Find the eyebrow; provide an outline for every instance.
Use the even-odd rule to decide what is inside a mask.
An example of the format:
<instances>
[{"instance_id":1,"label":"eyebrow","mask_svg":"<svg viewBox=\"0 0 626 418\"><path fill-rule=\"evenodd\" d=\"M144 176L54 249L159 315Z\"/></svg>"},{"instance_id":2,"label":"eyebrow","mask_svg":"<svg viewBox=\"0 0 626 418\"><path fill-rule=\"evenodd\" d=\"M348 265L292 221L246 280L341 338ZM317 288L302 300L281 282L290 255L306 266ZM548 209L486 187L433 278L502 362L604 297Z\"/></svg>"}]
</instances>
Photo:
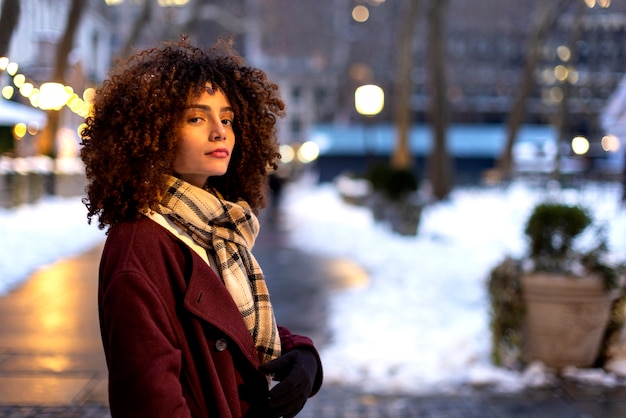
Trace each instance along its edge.
<instances>
[{"instance_id":1,"label":"eyebrow","mask_svg":"<svg viewBox=\"0 0 626 418\"><path fill-rule=\"evenodd\" d=\"M187 106L186 105L185 109L199 109L209 111L211 110L211 106L200 104L191 104ZM220 112L234 112L233 108L229 106L225 106L225 107L220 108Z\"/></svg>"}]
</instances>

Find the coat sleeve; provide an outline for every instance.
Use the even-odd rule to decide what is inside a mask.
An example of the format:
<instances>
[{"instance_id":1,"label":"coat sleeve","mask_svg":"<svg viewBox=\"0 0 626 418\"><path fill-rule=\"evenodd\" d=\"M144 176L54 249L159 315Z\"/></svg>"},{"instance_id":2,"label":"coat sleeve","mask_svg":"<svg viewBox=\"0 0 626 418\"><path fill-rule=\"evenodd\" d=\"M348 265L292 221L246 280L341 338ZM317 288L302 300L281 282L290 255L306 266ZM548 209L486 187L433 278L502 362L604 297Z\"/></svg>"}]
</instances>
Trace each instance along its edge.
<instances>
[{"instance_id":1,"label":"coat sleeve","mask_svg":"<svg viewBox=\"0 0 626 418\"><path fill-rule=\"evenodd\" d=\"M109 400L112 417L122 416L143 417L192 417L186 404L179 379L181 372L181 354L164 304L153 284L137 273L129 272L121 272L114 275L101 289L100 299L101 309L101 327L109 371Z\"/></svg>"},{"instance_id":2,"label":"coat sleeve","mask_svg":"<svg viewBox=\"0 0 626 418\"><path fill-rule=\"evenodd\" d=\"M318 369L313 388L310 397L311 397L317 393L321 387L323 379L323 370L320 356L311 339L307 337L291 333L286 327L278 326L282 350L285 353L297 348L302 348L311 350L316 356L318 365Z\"/></svg>"}]
</instances>

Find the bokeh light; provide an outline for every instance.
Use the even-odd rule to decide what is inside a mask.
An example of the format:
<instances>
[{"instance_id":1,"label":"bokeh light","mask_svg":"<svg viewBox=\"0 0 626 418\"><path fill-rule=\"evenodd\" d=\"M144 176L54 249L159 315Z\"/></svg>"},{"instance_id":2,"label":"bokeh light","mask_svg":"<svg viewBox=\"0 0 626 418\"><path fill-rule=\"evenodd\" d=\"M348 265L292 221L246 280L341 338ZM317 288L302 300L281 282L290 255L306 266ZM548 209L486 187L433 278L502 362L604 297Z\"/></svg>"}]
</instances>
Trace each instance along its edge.
<instances>
[{"instance_id":1,"label":"bokeh light","mask_svg":"<svg viewBox=\"0 0 626 418\"><path fill-rule=\"evenodd\" d=\"M370 84L358 87L355 92L355 107L358 113L367 116L374 116L381 112L384 106L384 92L382 88L376 85Z\"/></svg>"},{"instance_id":2,"label":"bokeh light","mask_svg":"<svg viewBox=\"0 0 626 418\"><path fill-rule=\"evenodd\" d=\"M95 89L90 87L90 88L85 89L82 96L84 101L85 101L91 104L93 101L95 97Z\"/></svg>"},{"instance_id":3,"label":"bokeh light","mask_svg":"<svg viewBox=\"0 0 626 418\"><path fill-rule=\"evenodd\" d=\"M27 83L29 82L25 83L19 88L19 90L21 95L28 98L29 97L31 96L34 90L34 87L32 83Z\"/></svg>"},{"instance_id":4,"label":"bokeh light","mask_svg":"<svg viewBox=\"0 0 626 418\"><path fill-rule=\"evenodd\" d=\"M19 140L25 136L27 132L27 128L26 124L22 123L19 123L14 126L12 130L14 138Z\"/></svg>"},{"instance_id":5,"label":"bokeh light","mask_svg":"<svg viewBox=\"0 0 626 418\"><path fill-rule=\"evenodd\" d=\"M158 5L161 7L178 7L183 6L188 3L189 0L158 0Z\"/></svg>"},{"instance_id":6,"label":"bokeh light","mask_svg":"<svg viewBox=\"0 0 626 418\"><path fill-rule=\"evenodd\" d=\"M551 102L555 103L559 103L563 100L564 96L563 90L559 87L554 87L549 90L549 98Z\"/></svg>"},{"instance_id":7,"label":"bokeh light","mask_svg":"<svg viewBox=\"0 0 626 418\"><path fill-rule=\"evenodd\" d=\"M557 48L557 54L560 60L564 62L568 62L571 58L571 52L569 48L566 46L562 45L558 47Z\"/></svg>"},{"instance_id":8,"label":"bokeh light","mask_svg":"<svg viewBox=\"0 0 626 418\"><path fill-rule=\"evenodd\" d=\"M7 66L6 67L6 71L9 75L14 76L17 72L19 67L17 63L13 62L9 62Z\"/></svg>"},{"instance_id":9,"label":"bokeh light","mask_svg":"<svg viewBox=\"0 0 626 418\"><path fill-rule=\"evenodd\" d=\"M570 84L574 85L578 83L579 81L579 72L572 68L570 68L568 72L568 75L567 80Z\"/></svg>"},{"instance_id":10,"label":"bokeh light","mask_svg":"<svg viewBox=\"0 0 626 418\"><path fill-rule=\"evenodd\" d=\"M26 81L26 79L24 75L22 74L16 74L13 79L13 84L19 89Z\"/></svg>"},{"instance_id":11,"label":"bokeh light","mask_svg":"<svg viewBox=\"0 0 626 418\"><path fill-rule=\"evenodd\" d=\"M2 97L3 97L8 100L10 100L13 96L14 92L14 88L11 86L6 86L2 88Z\"/></svg>"},{"instance_id":12,"label":"bokeh light","mask_svg":"<svg viewBox=\"0 0 626 418\"><path fill-rule=\"evenodd\" d=\"M34 136L35 135L39 132L40 128L38 123L34 122L32 122L28 124L27 130L29 134Z\"/></svg>"},{"instance_id":13,"label":"bokeh light","mask_svg":"<svg viewBox=\"0 0 626 418\"><path fill-rule=\"evenodd\" d=\"M589 150L590 149L590 145L588 139L582 136L577 136L572 139L571 144L572 151L577 155L582 155L586 154Z\"/></svg>"},{"instance_id":14,"label":"bokeh light","mask_svg":"<svg viewBox=\"0 0 626 418\"><path fill-rule=\"evenodd\" d=\"M353 8L352 13L352 18L357 22L361 23L366 22L369 18L369 9L366 7L362 5L358 5Z\"/></svg>"},{"instance_id":15,"label":"bokeh light","mask_svg":"<svg viewBox=\"0 0 626 418\"><path fill-rule=\"evenodd\" d=\"M621 146L619 138L614 135L610 134L604 136L601 141L601 145L603 150L609 152L618 152Z\"/></svg>"},{"instance_id":16,"label":"bokeh light","mask_svg":"<svg viewBox=\"0 0 626 418\"><path fill-rule=\"evenodd\" d=\"M568 70L565 66L561 65L557 65L554 70L554 74L556 78L560 81L565 81L568 77L569 72Z\"/></svg>"},{"instance_id":17,"label":"bokeh light","mask_svg":"<svg viewBox=\"0 0 626 418\"><path fill-rule=\"evenodd\" d=\"M69 90L63 84L52 82L41 84L40 89L39 107L44 110L59 110L66 104L70 97Z\"/></svg>"},{"instance_id":18,"label":"bokeh light","mask_svg":"<svg viewBox=\"0 0 626 418\"><path fill-rule=\"evenodd\" d=\"M279 146L279 151L281 155L281 162L285 163L287 164L292 162L295 157L295 152L292 146L287 144L283 144Z\"/></svg>"},{"instance_id":19,"label":"bokeh light","mask_svg":"<svg viewBox=\"0 0 626 418\"><path fill-rule=\"evenodd\" d=\"M611 0L584 0L587 7L592 8L596 6L596 5L600 7L601 8L606 8L610 7L611 3Z\"/></svg>"},{"instance_id":20,"label":"bokeh light","mask_svg":"<svg viewBox=\"0 0 626 418\"><path fill-rule=\"evenodd\" d=\"M309 163L314 161L318 158L320 151L319 146L315 142L311 141L306 141L308 142L303 143L298 150L297 155L299 161L303 163Z\"/></svg>"}]
</instances>

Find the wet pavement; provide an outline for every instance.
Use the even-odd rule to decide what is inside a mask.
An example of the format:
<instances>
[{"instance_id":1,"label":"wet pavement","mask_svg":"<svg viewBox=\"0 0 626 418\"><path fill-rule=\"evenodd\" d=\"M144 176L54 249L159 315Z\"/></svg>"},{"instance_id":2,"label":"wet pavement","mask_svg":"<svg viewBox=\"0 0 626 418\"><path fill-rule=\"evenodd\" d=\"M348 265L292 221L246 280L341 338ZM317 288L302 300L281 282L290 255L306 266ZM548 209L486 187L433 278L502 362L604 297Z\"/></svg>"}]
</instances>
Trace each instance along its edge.
<instances>
[{"instance_id":1,"label":"wet pavement","mask_svg":"<svg viewBox=\"0 0 626 418\"><path fill-rule=\"evenodd\" d=\"M82 255L47 266L36 272L17 289L0 298L0 417L22 418L27 417L101 418L110 417L107 405L107 373L99 335L96 298L98 261L102 249L100 245ZM309 418L396 418L419 417L448 418L530 417L571 418L579 417L608 418L626 417L626 388L607 388L561 380L554 388L536 389L513 394L499 394L472 388L453 396L441 394L426 396L387 395L364 393L357 388L326 384L317 396L310 400L298 417ZM265 222L254 252L267 277L278 322L295 332L310 336L320 348L331 338L327 325L327 302L330 291L367 279L367 273L348 260L325 259L295 250L286 243L284 231Z\"/></svg>"}]
</instances>

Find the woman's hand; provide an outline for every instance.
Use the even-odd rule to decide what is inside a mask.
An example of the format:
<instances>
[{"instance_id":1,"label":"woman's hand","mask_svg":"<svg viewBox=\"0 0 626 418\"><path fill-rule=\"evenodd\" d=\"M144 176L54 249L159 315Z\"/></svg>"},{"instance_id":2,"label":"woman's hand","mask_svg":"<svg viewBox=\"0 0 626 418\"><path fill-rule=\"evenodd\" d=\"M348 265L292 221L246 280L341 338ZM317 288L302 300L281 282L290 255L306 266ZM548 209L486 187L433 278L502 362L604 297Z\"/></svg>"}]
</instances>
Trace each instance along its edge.
<instances>
[{"instance_id":1,"label":"woman's hand","mask_svg":"<svg viewBox=\"0 0 626 418\"><path fill-rule=\"evenodd\" d=\"M292 418L303 408L312 391L316 376L318 372L318 363L315 354L310 350L302 348L297 348L261 366L260 371L269 375L273 375L273 379L280 382L270 390L269 406L273 418L283 417L286 418Z\"/></svg>"}]
</instances>

